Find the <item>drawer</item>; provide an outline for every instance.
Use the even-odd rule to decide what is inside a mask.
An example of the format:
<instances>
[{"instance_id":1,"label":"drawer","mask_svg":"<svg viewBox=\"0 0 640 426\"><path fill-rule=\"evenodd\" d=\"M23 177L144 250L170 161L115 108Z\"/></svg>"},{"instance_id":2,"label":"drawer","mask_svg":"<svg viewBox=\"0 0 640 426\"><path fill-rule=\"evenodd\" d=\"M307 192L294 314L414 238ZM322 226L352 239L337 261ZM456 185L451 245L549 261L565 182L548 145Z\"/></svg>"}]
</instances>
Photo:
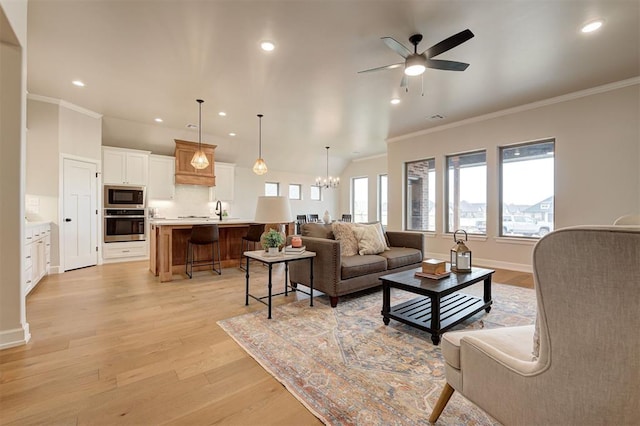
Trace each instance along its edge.
<instances>
[{"instance_id":1,"label":"drawer","mask_svg":"<svg viewBox=\"0 0 640 426\"><path fill-rule=\"evenodd\" d=\"M23 287L25 291L25 295L33 288L33 284L32 269L31 267L25 269L23 279L24 279L24 283Z\"/></svg>"},{"instance_id":2,"label":"drawer","mask_svg":"<svg viewBox=\"0 0 640 426\"><path fill-rule=\"evenodd\" d=\"M103 258L107 259L112 258L117 258L138 257L147 255L147 246L146 242L135 242L133 243L105 243L103 246Z\"/></svg>"},{"instance_id":3,"label":"drawer","mask_svg":"<svg viewBox=\"0 0 640 426\"><path fill-rule=\"evenodd\" d=\"M32 254L33 252L33 248L32 244L26 244L24 248L24 257L25 259L24 268L30 268L33 264L33 258Z\"/></svg>"}]
</instances>

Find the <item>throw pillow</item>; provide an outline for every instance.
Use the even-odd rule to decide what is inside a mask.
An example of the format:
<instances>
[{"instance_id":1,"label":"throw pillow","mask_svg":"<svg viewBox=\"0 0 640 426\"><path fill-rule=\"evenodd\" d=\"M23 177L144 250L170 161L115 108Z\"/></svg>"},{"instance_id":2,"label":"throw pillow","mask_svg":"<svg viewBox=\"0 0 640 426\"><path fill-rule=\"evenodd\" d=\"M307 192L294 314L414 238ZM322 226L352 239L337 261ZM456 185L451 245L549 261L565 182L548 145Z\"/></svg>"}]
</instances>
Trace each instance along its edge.
<instances>
[{"instance_id":1,"label":"throw pillow","mask_svg":"<svg viewBox=\"0 0 640 426\"><path fill-rule=\"evenodd\" d=\"M341 256L353 256L358 254L358 242L354 234L353 228L351 223L343 222L333 222L331 226L335 239L340 242Z\"/></svg>"},{"instance_id":2,"label":"throw pillow","mask_svg":"<svg viewBox=\"0 0 640 426\"><path fill-rule=\"evenodd\" d=\"M373 254L377 254L381 253L385 250L386 246L377 229L377 225L361 225L353 228L353 232L357 240L358 248L358 252L360 255Z\"/></svg>"},{"instance_id":3,"label":"throw pillow","mask_svg":"<svg viewBox=\"0 0 640 426\"><path fill-rule=\"evenodd\" d=\"M390 250L390 246L391 246L387 235L381 223L382 222L376 221L378 222L366 222L361 224L368 225L376 225L379 227L379 231L381 235L384 240L386 248L385 250Z\"/></svg>"}]
</instances>

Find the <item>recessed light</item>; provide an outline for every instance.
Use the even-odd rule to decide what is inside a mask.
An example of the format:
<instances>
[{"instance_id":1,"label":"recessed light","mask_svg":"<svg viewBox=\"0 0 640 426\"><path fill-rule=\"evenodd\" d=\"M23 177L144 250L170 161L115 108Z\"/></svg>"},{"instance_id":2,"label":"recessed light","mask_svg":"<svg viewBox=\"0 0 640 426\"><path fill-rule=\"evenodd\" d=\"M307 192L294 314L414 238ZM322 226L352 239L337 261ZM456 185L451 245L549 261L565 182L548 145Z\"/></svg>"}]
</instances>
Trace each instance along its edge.
<instances>
[{"instance_id":1,"label":"recessed light","mask_svg":"<svg viewBox=\"0 0 640 426\"><path fill-rule=\"evenodd\" d=\"M269 41L262 41L260 45L261 49L268 52L272 51L275 49L275 45L273 42Z\"/></svg>"},{"instance_id":2,"label":"recessed light","mask_svg":"<svg viewBox=\"0 0 640 426\"><path fill-rule=\"evenodd\" d=\"M595 31L601 28L604 22L603 20L599 19L597 20L591 21L583 26L581 29L582 34L583 33L590 33Z\"/></svg>"},{"instance_id":3,"label":"recessed light","mask_svg":"<svg viewBox=\"0 0 640 426\"><path fill-rule=\"evenodd\" d=\"M435 114L431 116L428 118L431 120L441 120L445 118L443 115L439 114Z\"/></svg>"},{"instance_id":4,"label":"recessed light","mask_svg":"<svg viewBox=\"0 0 640 426\"><path fill-rule=\"evenodd\" d=\"M226 112L222 111L221 110L218 114L218 115L223 117L227 115Z\"/></svg>"},{"instance_id":5,"label":"recessed light","mask_svg":"<svg viewBox=\"0 0 640 426\"><path fill-rule=\"evenodd\" d=\"M237 135L235 134L237 133L231 132L230 131L229 136L233 137Z\"/></svg>"},{"instance_id":6,"label":"recessed light","mask_svg":"<svg viewBox=\"0 0 640 426\"><path fill-rule=\"evenodd\" d=\"M391 99L390 103L394 105L396 105L400 103L402 101L398 98L395 98Z\"/></svg>"},{"instance_id":7,"label":"recessed light","mask_svg":"<svg viewBox=\"0 0 640 426\"><path fill-rule=\"evenodd\" d=\"M83 81L78 80L74 80L73 82L72 80L72 84L79 87L85 87L85 83L81 82Z\"/></svg>"},{"instance_id":8,"label":"recessed light","mask_svg":"<svg viewBox=\"0 0 640 426\"><path fill-rule=\"evenodd\" d=\"M159 123L163 122L163 119L161 118L155 118L154 121Z\"/></svg>"}]
</instances>

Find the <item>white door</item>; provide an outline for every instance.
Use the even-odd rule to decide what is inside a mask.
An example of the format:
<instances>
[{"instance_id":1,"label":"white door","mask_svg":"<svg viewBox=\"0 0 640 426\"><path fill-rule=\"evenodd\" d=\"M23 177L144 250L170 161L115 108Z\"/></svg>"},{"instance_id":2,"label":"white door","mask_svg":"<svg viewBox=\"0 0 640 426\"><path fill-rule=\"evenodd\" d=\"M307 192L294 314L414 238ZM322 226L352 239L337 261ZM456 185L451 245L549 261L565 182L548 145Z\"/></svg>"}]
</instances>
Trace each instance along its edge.
<instances>
[{"instance_id":1,"label":"white door","mask_svg":"<svg viewBox=\"0 0 640 426\"><path fill-rule=\"evenodd\" d=\"M64 270L74 269L97 264L97 238L96 189L97 182L96 173L96 164L68 159L64 159L63 182L64 193L63 206L63 217L61 223L64 241Z\"/></svg>"}]
</instances>

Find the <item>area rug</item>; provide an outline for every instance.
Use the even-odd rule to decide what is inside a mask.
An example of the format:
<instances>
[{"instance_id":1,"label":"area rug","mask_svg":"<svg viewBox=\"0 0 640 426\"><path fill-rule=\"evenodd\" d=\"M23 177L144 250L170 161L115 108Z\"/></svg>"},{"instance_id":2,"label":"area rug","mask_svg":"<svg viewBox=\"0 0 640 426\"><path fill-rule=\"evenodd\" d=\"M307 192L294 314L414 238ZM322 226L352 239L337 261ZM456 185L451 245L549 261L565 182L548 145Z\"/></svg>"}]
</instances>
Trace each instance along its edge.
<instances>
[{"instance_id":1,"label":"area rug","mask_svg":"<svg viewBox=\"0 0 640 426\"><path fill-rule=\"evenodd\" d=\"M326 425L426 425L430 414L445 383L444 363L440 347L432 344L429 334L392 320L388 326L384 326L381 315L382 294L380 290L341 298L337 308L331 308L326 297L314 297L314 307L310 307L307 299L273 308L273 320L268 320L264 310L217 322L231 337ZM493 283L492 290L494 303L490 313L481 312L455 328L460 330L533 324L535 317L536 306L534 290ZM437 423L443 425L489 425L498 423L458 393L454 394ZM392 305L416 296L397 290L392 295ZM482 283L465 289L468 294L482 295Z\"/></svg>"}]
</instances>

